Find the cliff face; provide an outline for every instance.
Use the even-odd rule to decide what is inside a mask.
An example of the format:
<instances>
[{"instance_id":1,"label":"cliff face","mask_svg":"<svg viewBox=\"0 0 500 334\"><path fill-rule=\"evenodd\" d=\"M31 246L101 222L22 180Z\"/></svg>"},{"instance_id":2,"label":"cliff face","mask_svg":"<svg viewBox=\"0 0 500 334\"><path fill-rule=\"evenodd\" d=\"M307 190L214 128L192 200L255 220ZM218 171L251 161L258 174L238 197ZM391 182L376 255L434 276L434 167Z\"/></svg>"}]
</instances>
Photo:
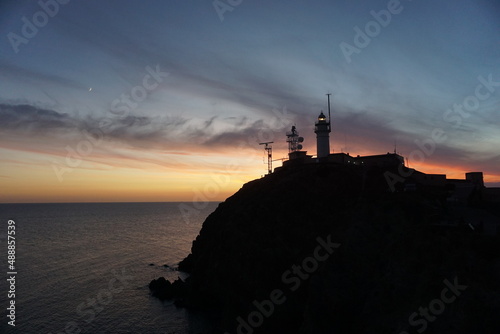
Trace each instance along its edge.
<instances>
[{"instance_id":1,"label":"cliff face","mask_svg":"<svg viewBox=\"0 0 500 334\"><path fill-rule=\"evenodd\" d=\"M191 254L179 264L179 269L192 273L181 301L187 306L213 310L219 319L216 332L243 333L392 333L408 332L445 333L498 333L499 322L494 314L499 314L500 248L498 238L481 235L461 226L443 228L431 224L437 214L446 219L446 209L436 194L388 193L382 170L366 171L355 166L321 165L304 165L285 169L261 179L250 182L220 205L206 220L199 235L193 243ZM432 302L442 298L442 290L454 284L456 293L443 293L447 301L455 297L453 302ZM435 313L426 314L420 307L429 309L430 305Z\"/></svg>"}]
</instances>

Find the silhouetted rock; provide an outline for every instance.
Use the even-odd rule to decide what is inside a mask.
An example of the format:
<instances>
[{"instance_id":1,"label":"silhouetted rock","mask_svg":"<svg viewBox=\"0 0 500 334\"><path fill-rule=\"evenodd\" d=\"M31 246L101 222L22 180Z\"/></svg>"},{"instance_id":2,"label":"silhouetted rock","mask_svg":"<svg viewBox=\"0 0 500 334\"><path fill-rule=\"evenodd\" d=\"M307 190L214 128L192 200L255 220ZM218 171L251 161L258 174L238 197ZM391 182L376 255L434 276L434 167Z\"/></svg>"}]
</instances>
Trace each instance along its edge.
<instances>
[{"instance_id":1,"label":"silhouetted rock","mask_svg":"<svg viewBox=\"0 0 500 334\"><path fill-rule=\"evenodd\" d=\"M182 280L178 279L172 283L163 277L152 280L149 284L149 288L152 295L161 299L169 299L178 298L180 299L186 296L187 290L187 286Z\"/></svg>"},{"instance_id":2,"label":"silhouetted rock","mask_svg":"<svg viewBox=\"0 0 500 334\"><path fill-rule=\"evenodd\" d=\"M173 293L172 284L167 280L163 277L160 277L160 278L153 280L149 283L149 288L150 290L152 295L161 299L169 299L173 298L174 294Z\"/></svg>"},{"instance_id":3,"label":"silhouetted rock","mask_svg":"<svg viewBox=\"0 0 500 334\"><path fill-rule=\"evenodd\" d=\"M389 192L382 169L373 168L369 170L356 166L311 164L288 168L246 184L235 194L222 203L206 219L199 235L193 243L191 254L179 264L179 269L191 273L188 283L178 282L177 293L165 293L178 299L177 305L214 311L219 315L215 331L236 333L238 328L256 333L399 333L405 330L412 334L422 329L422 323L411 326L409 316L439 298L447 280L468 287L432 321L427 321L426 333L498 333L500 322L495 315L500 313L500 243L498 237L480 235L468 229L436 224L436 217L444 221L456 219L439 192ZM330 255L327 251L329 242L341 244ZM279 302L265 303L273 299Z\"/></svg>"}]
</instances>

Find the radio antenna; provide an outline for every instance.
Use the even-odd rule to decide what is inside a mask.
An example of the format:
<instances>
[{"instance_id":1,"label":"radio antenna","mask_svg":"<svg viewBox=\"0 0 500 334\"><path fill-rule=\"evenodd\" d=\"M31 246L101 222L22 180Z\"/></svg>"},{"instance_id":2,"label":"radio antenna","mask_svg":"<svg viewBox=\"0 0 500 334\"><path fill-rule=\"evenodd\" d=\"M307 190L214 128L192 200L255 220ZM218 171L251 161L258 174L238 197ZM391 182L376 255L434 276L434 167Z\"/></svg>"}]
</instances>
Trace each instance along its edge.
<instances>
[{"instance_id":1,"label":"radio antenna","mask_svg":"<svg viewBox=\"0 0 500 334\"><path fill-rule=\"evenodd\" d=\"M272 146L268 145L273 143L274 142L270 141L272 142L267 142L259 143L259 145L265 145L265 147L264 148L267 153L268 161L268 174L271 174L272 172Z\"/></svg>"},{"instance_id":2,"label":"radio antenna","mask_svg":"<svg viewBox=\"0 0 500 334\"><path fill-rule=\"evenodd\" d=\"M331 118L330 103L330 97L331 93L328 93L326 94L328 98L328 117L329 115L328 121L330 127L331 124Z\"/></svg>"}]
</instances>

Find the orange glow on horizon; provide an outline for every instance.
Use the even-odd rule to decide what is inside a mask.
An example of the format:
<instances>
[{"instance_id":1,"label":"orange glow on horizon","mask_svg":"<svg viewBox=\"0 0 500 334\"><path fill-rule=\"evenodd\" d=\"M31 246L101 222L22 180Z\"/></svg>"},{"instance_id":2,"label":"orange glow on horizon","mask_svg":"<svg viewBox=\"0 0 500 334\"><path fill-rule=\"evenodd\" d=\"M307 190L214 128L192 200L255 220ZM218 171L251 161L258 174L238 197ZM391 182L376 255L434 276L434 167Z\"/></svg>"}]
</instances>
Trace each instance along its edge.
<instances>
[{"instance_id":1,"label":"orange glow on horizon","mask_svg":"<svg viewBox=\"0 0 500 334\"><path fill-rule=\"evenodd\" d=\"M157 163L144 161L128 161L124 159L112 159L110 165L106 159L106 165L96 161L84 161L77 167L68 169L58 177L54 169L62 170L66 165L52 163L46 159L41 160L42 154L25 152L22 158L12 155L9 161L4 154L1 182L3 190L0 195L0 203L35 203L58 202L161 202L222 201L237 191L245 183L264 174L257 168L253 168L245 159L237 160L222 156L209 159L205 157L175 167L174 163L164 166ZM210 164L203 161L210 160Z\"/></svg>"},{"instance_id":2,"label":"orange glow on horizon","mask_svg":"<svg viewBox=\"0 0 500 334\"><path fill-rule=\"evenodd\" d=\"M139 152L136 160L125 154L115 154L108 157L101 153L91 156L80 165L64 174L60 183L54 169L53 156L38 152L24 152L4 150L2 175L0 179L3 191L0 195L0 203L92 202L221 202L236 192L247 182L258 178L266 173L267 162L264 158L264 151L257 148L232 152L227 152L210 155L206 150L201 150L200 155L193 152L185 159L181 160L163 152ZM422 172L432 174L446 174L448 178L465 179L465 172L472 172L477 170L465 170L459 167L427 163L409 165ZM500 175L484 174L485 182L500 182ZM272 156L276 159L287 155L286 151L278 148ZM281 161L273 161L273 168L281 166ZM360 152L360 155L372 155L372 152ZM60 168L66 166L55 164ZM310 151L311 156L317 153Z\"/></svg>"}]
</instances>

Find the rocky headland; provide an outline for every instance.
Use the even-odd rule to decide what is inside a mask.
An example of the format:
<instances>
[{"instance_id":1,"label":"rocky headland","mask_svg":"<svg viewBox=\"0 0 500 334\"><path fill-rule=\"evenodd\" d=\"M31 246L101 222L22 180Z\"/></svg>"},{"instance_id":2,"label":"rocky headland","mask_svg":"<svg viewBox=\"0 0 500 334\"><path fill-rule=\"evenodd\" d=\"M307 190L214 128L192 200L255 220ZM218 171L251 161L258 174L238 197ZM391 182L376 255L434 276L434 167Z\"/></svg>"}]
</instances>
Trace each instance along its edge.
<instances>
[{"instance_id":1,"label":"rocky headland","mask_svg":"<svg viewBox=\"0 0 500 334\"><path fill-rule=\"evenodd\" d=\"M309 164L289 167L248 183L218 206L206 219L189 255L179 265L179 270L191 273L185 282L178 280L172 283L160 278L150 283L152 294L165 299L175 299L177 305L206 312L214 317L214 333L393 333L397 334L418 333L500 333L500 237L475 231L453 210L458 204L447 204L445 190L403 192L389 192L383 169L331 164ZM480 208L498 216L498 211L486 204ZM476 202L461 205L484 205Z\"/></svg>"}]
</instances>

